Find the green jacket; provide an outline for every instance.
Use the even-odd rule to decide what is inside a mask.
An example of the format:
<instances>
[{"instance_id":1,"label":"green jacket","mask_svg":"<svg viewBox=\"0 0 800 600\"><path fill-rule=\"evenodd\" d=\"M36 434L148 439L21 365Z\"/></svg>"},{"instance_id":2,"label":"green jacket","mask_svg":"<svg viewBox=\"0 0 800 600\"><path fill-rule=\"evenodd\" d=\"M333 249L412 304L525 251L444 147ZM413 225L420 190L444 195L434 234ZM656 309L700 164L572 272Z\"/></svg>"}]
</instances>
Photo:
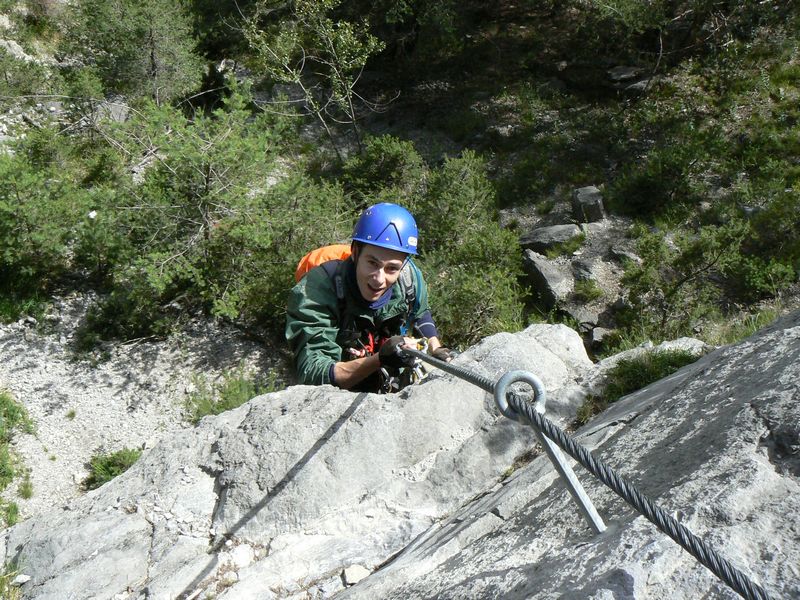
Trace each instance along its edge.
<instances>
[{"instance_id":1,"label":"green jacket","mask_svg":"<svg viewBox=\"0 0 800 600\"><path fill-rule=\"evenodd\" d=\"M355 270L352 261L348 260L342 267L345 292L342 304L344 314L340 315L340 303L336 293L334 279L320 266L311 269L291 291L288 302L285 334L294 356L296 372L301 383L317 385L331 383L330 374L332 365L343 360L343 349L348 346L357 347L354 343L356 338L364 339L366 331L386 337L401 334L400 328L408 316L409 308L399 281L394 284L391 298L387 304L378 309L372 309L361 296L355 280ZM405 268L411 268L414 277L417 301L413 311L415 320L429 311L427 287L419 270L410 260Z\"/></svg>"}]
</instances>

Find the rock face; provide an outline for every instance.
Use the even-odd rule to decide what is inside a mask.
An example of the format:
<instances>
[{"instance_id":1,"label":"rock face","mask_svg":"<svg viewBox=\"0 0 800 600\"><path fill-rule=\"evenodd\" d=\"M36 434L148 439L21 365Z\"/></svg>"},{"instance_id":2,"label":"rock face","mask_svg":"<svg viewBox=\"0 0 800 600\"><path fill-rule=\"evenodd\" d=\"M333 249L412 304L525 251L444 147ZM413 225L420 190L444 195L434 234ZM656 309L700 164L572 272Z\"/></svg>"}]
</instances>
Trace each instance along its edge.
<instances>
[{"instance_id":1,"label":"rock face","mask_svg":"<svg viewBox=\"0 0 800 600\"><path fill-rule=\"evenodd\" d=\"M605 216L602 194L596 186L587 186L575 190L573 194L572 204L573 216L578 222L584 223L602 221Z\"/></svg>"},{"instance_id":2,"label":"rock face","mask_svg":"<svg viewBox=\"0 0 800 600\"><path fill-rule=\"evenodd\" d=\"M717 350L669 377L623 399L577 433L579 440L758 584L775 598L800 598L800 475L800 313L738 345ZM394 561L338 598L398 598L611 599L740 598L690 555L581 469L575 469L609 528L602 536L592 534L544 456L514 474L502 487L457 511L406 548Z\"/></svg>"},{"instance_id":3,"label":"rock face","mask_svg":"<svg viewBox=\"0 0 800 600\"><path fill-rule=\"evenodd\" d=\"M531 282L532 286L544 307L548 309L554 308L561 302L565 301L574 288L574 279L566 266L555 261L550 261L546 257L531 250L524 250L523 267Z\"/></svg>"},{"instance_id":4,"label":"rock face","mask_svg":"<svg viewBox=\"0 0 800 600\"><path fill-rule=\"evenodd\" d=\"M397 396L355 394L328 387L299 386L261 397L179 434L148 451L131 471L62 509L17 525L3 533L0 550L31 579L21 587L26 598L320 598L662 598L737 597L702 566L579 467L576 472L609 528L599 537L591 533L543 455L500 482L500 476L535 440L531 429L500 416L487 394L446 374L435 373ZM773 595L783 598L799 597L800 531L800 317L799 313L738 345L717 350L672 376L626 398L578 432L581 441ZM548 392L548 413L563 425L585 393L584 386L596 373L577 334L565 327L539 325L518 334L494 335L456 360L494 380L511 367L532 370L541 377Z\"/></svg>"},{"instance_id":5,"label":"rock face","mask_svg":"<svg viewBox=\"0 0 800 600\"><path fill-rule=\"evenodd\" d=\"M328 387L295 386L283 392L263 396L217 418L205 418L196 429L179 432L145 453L135 466L119 478L54 513L26 521L7 531L0 546L32 579L23 588L27 598L173 598L205 588L210 596L230 587L225 598L288 597L310 590L327 595L343 588L342 570L357 565L372 571L440 519L492 485L530 443L530 435L497 412L492 399L475 386L433 373L426 381L397 396L355 394ZM564 326L541 326L516 335L499 334L457 359L494 379L513 366L537 370L551 391L553 414L572 415L581 398L575 382L592 366L577 335ZM360 569L349 569L347 581L355 581Z\"/></svg>"},{"instance_id":6,"label":"rock face","mask_svg":"<svg viewBox=\"0 0 800 600\"><path fill-rule=\"evenodd\" d=\"M558 244L562 244L567 242L581 233L581 229L577 225L571 224L557 225L535 229L520 237L520 246L524 249L529 249L539 253L543 253Z\"/></svg>"}]
</instances>

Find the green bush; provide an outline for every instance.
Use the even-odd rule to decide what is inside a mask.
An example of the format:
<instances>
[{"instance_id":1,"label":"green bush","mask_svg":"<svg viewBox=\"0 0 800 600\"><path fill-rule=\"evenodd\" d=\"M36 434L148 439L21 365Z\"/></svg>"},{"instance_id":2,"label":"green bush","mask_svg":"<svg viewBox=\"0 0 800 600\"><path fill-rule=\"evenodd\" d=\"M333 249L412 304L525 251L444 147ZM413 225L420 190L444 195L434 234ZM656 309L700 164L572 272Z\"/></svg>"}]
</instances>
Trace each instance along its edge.
<instances>
[{"instance_id":1,"label":"green bush","mask_svg":"<svg viewBox=\"0 0 800 600\"><path fill-rule=\"evenodd\" d=\"M590 302L598 299L603 296L603 291L594 279L588 279L586 280L580 280L576 281L573 293L575 299L581 302Z\"/></svg>"},{"instance_id":2,"label":"green bush","mask_svg":"<svg viewBox=\"0 0 800 600\"><path fill-rule=\"evenodd\" d=\"M579 408L576 419L578 425L584 424L593 416L603 411L610 405L624 396L647 386L672 374L685 365L695 362L700 357L695 353L685 350L664 350L646 352L629 359L622 359L609 371L607 383L601 395L591 397Z\"/></svg>"},{"instance_id":3,"label":"green bush","mask_svg":"<svg viewBox=\"0 0 800 600\"><path fill-rule=\"evenodd\" d=\"M11 451L10 444L15 433L20 431L28 433L33 433L33 424L24 407L15 400L9 392L0 390L0 492L12 482L18 471L17 464L18 460Z\"/></svg>"},{"instance_id":4,"label":"green bush","mask_svg":"<svg viewBox=\"0 0 800 600\"><path fill-rule=\"evenodd\" d=\"M86 196L64 175L27 161L20 155L1 154L0 159L0 282L5 289L24 292L43 291L69 269L70 245L75 239L80 222L86 218L89 206Z\"/></svg>"},{"instance_id":5,"label":"green bush","mask_svg":"<svg viewBox=\"0 0 800 600\"><path fill-rule=\"evenodd\" d=\"M190 19L183 3L163 3L152 0L81 0L71 5L64 43L64 51L85 57L85 62L94 63L108 90L126 94L150 97L157 102L169 102L198 88L205 66L200 56L196 54Z\"/></svg>"},{"instance_id":6,"label":"green bush","mask_svg":"<svg viewBox=\"0 0 800 600\"><path fill-rule=\"evenodd\" d=\"M88 490L96 489L129 469L140 457L143 452L139 449L134 449L124 448L118 451L106 454L101 454L93 456L90 460L90 475L84 482L84 487Z\"/></svg>"},{"instance_id":7,"label":"green bush","mask_svg":"<svg viewBox=\"0 0 800 600\"><path fill-rule=\"evenodd\" d=\"M495 203L494 190L486 175L486 164L476 154L467 151L460 157L446 160L441 168L431 173L429 189L417 206L415 214L421 229L421 243L425 249L420 263L429 284L432 311L445 342L452 345L467 345L498 331L516 331L522 327L523 293L517 281L521 273L520 249L517 236L512 232L500 228L495 218Z\"/></svg>"},{"instance_id":8,"label":"green bush","mask_svg":"<svg viewBox=\"0 0 800 600\"><path fill-rule=\"evenodd\" d=\"M342 181L346 192L350 193L356 201L356 205L361 208L384 199L410 208L414 206L425 190L428 170L421 157L415 149L413 143L387 135L367 139L363 152L350 158L343 166Z\"/></svg>"},{"instance_id":9,"label":"green bush","mask_svg":"<svg viewBox=\"0 0 800 600\"><path fill-rule=\"evenodd\" d=\"M57 78L45 67L37 63L26 62L15 58L5 49L0 48L0 106L9 104L13 101L17 102L20 98L31 95L53 93L58 91Z\"/></svg>"},{"instance_id":10,"label":"green bush","mask_svg":"<svg viewBox=\"0 0 800 600\"><path fill-rule=\"evenodd\" d=\"M622 281L627 287L632 307L628 312L618 314L619 320L625 328L641 328L646 337L655 340L673 339L682 335L692 335L694 328L704 319L713 316L717 309L714 299L720 296L720 283L741 257L742 243L749 231L748 225L741 221L733 221L723 226L705 226L696 232L681 230L657 231L642 227L634 228L637 239L637 252L642 259L640 264L629 263Z\"/></svg>"},{"instance_id":11,"label":"green bush","mask_svg":"<svg viewBox=\"0 0 800 600\"><path fill-rule=\"evenodd\" d=\"M190 422L196 424L205 416L218 414L238 407L256 396L279 390L283 387L275 374L271 372L265 377L253 377L246 374L243 369L239 368L235 370L224 373L221 382L210 385L205 378L199 377L195 378L196 390L187 397L186 405Z\"/></svg>"}]
</instances>

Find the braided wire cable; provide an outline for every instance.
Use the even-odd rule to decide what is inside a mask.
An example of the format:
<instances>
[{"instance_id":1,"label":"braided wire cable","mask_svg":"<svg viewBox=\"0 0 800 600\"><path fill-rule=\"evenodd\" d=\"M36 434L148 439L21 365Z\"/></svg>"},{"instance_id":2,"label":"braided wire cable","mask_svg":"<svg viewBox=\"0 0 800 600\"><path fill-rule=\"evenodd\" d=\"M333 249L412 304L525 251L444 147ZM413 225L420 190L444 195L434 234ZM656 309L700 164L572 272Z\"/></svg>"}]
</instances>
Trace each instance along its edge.
<instances>
[{"instance_id":1,"label":"braided wire cable","mask_svg":"<svg viewBox=\"0 0 800 600\"><path fill-rule=\"evenodd\" d=\"M525 418L530 425L540 431L630 505L688 552L738 594L749 600L771 600L766 591L737 569L684 526L645 496L632 485L551 421L537 412L532 404L513 392L508 392L507 397L509 406ZM403 349L408 353L437 367L444 371L467 381L490 393L494 392L495 384L488 379L461 367L445 362L415 350Z\"/></svg>"}]
</instances>

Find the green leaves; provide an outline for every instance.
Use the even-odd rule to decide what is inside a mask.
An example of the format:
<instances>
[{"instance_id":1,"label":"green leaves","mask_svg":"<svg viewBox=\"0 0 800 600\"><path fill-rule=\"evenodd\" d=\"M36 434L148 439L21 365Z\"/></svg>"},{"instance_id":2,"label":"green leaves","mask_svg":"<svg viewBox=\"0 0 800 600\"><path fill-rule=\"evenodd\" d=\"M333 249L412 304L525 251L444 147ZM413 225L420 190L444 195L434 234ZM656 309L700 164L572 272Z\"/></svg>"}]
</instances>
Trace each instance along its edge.
<instances>
[{"instance_id":1,"label":"green leaves","mask_svg":"<svg viewBox=\"0 0 800 600\"><path fill-rule=\"evenodd\" d=\"M128 470L141 456L143 450L124 448L120 450L112 453L95 455L90 459L90 476L84 481L84 485L87 490L96 489L116 477Z\"/></svg>"},{"instance_id":2,"label":"green leaves","mask_svg":"<svg viewBox=\"0 0 800 600\"><path fill-rule=\"evenodd\" d=\"M81 0L72 6L72 20L65 43L69 51L87 56L87 62L94 62L108 89L117 92L147 96L160 103L174 100L197 88L204 69L203 61L195 52L195 42L192 36L191 22L182 2L160 2L156 0Z\"/></svg>"}]
</instances>

